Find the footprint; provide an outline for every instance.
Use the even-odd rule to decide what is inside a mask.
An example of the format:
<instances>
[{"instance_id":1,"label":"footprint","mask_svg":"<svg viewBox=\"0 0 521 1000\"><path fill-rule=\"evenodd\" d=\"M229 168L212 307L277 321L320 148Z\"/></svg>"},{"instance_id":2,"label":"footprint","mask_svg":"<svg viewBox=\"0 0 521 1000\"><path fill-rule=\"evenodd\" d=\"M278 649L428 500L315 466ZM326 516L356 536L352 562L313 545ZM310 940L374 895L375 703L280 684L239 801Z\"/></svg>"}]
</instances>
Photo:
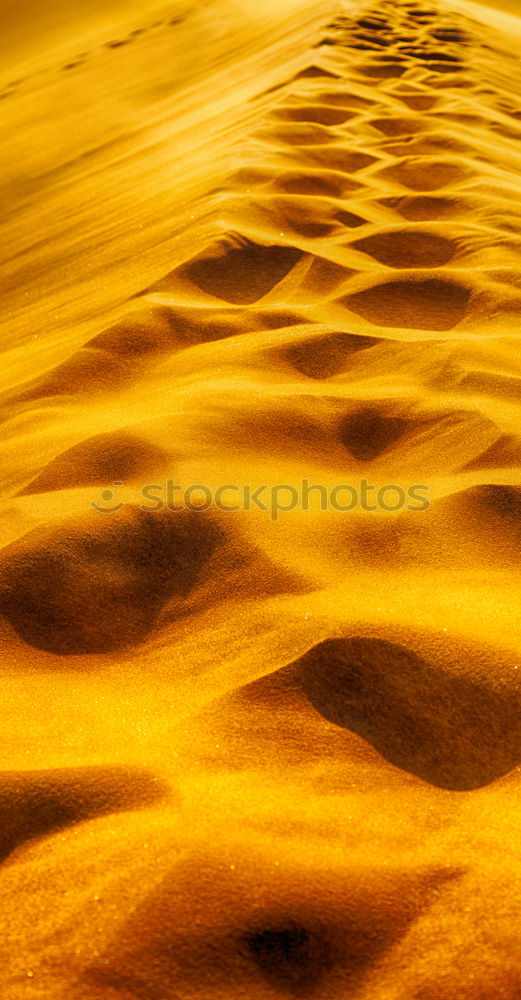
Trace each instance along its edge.
<instances>
[{"instance_id":1,"label":"footprint","mask_svg":"<svg viewBox=\"0 0 521 1000\"><path fill-rule=\"evenodd\" d=\"M367 121L371 126L387 136L392 137L402 136L425 131L429 124L424 119L413 116L399 117L401 116L393 116L392 118L374 119Z\"/></svg>"},{"instance_id":2,"label":"footprint","mask_svg":"<svg viewBox=\"0 0 521 1000\"><path fill-rule=\"evenodd\" d=\"M439 160L417 157L413 157L397 164L382 168L380 172L381 177L391 179L412 190L425 191L437 190L465 179L470 175L469 169L449 160Z\"/></svg>"},{"instance_id":3,"label":"footprint","mask_svg":"<svg viewBox=\"0 0 521 1000\"><path fill-rule=\"evenodd\" d=\"M92 514L36 529L3 549L0 555L0 610L20 638L33 647L59 656L102 655L134 646L146 639L165 603L174 597L179 607L195 585L205 565L214 551L222 542L222 535L204 512L186 510L150 512L128 505L116 514Z\"/></svg>"},{"instance_id":4,"label":"footprint","mask_svg":"<svg viewBox=\"0 0 521 1000\"><path fill-rule=\"evenodd\" d=\"M358 190L361 186L340 174L325 170L312 172L299 171L280 173L276 180L272 182L272 187L278 192L297 195L310 196L322 196L334 198L341 198L345 196L346 191Z\"/></svg>"},{"instance_id":5,"label":"footprint","mask_svg":"<svg viewBox=\"0 0 521 1000\"><path fill-rule=\"evenodd\" d=\"M387 266L397 268L432 268L442 266L450 261L458 250L455 240L420 230L395 230L373 234L356 241L351 245Z\"/></svg>"},{"instance_id":6,"label":"footprint","mask_svg":"<svg viewBox=\"0 0 521 1000\"><path fill-rule=\"evenodd\" d=\"M255 134L269 143L289 144L299 146L305 146L328 145L337 140L339 136L326 127L310 123L295 124L287 124L283 127L275 127L259 130Z\"/></svg>"},{"instance_id":7,"label":"footprint","mask_svg":"<svg viewBox=\"0 0 521 1000\"><path fill-rule=\"evenodd\" d=\"M291 122L300 122L318 124L326 126L334 126L342 124L356 116L356 112L345 109L330 107L318 104L319 105L304 105L299 107L277 108L272 112L272 116L279 120Z\"/></svg>"},{"instance_id":8,"label":"footprint","mask_svg":"<svg viewBox=\"0 0 521 1000\"><path fill-rule=\"evenodd\" d=\"M79 996L88 996L90 1000L108 1000L109 996L151 1000L179 997L229 996L232 982L234 997L350 997L359 994L372 970L437 898L444 883L457 876L457 870L423 865L422 871L394 868L387 862L376 868L347 861L339 865L320 853L311 860L294 856L279 867L274 848L253 853L235 845L228 849L186 852L172 851L162 881L149 883L140 906L134 907L104 951L95 955L82 976Z\"/></svg>"},{"instance_id":9,"label":"footprint","mask_svg":"<svg viewBox=\"0 0 521 1000\"><path fill-rule=\"evenodd\" d=\"M369 350L380 342L378 338L367 337L343 333L323 334L317 337L302 339L299 343L293 344L281 352L281 356L293 366L299 373L311 378L320 380L330 378L348 369L351 356L361 351Z\"/></svg>"},{"instance_id":10,"label":"footprint","mask_svg":"<svg viewBox=\"0 0 521 1000\"><path fill-rule=\"evenodd\" d=\"M359 68L359 72L364 76L377 79L387 79L400 78L407 71L408 67L401 65L381 65L368 63L370 64L365 64Z\"/></svg>"},{"instance_id":11,"label":"footprint","mask_svg":"<svg viewBox=\"0 0 521 1000\"><path fill-rule=\"evenodd\" d=\"M335 214L334 218L343 225L349 228L358 228L361 226L366 224L367 220L356 214L347 210L341 210Z\"/></svg>"},{"instance_id":12,"label":"footprint","mask_svg":"<svg viewBox=\"0 0 521 1000\"><path fill-rule=\"evenodd\" d=\"M401 141L388 141L380 147L388 155L393 155L397 157L437 156L458 153L471 159L475 154L475 150L471 143L459 139L449 132L436 130L431 132L423 132L419 135L403 136Z\"/></svg>"},{"instance_id":13,"label":"footprint","mask_svg":"<svg viewBox=\"0 0 521 1000\"><path fill-rule=\"evenodd\" d=\"M521 695L516 685L480 679L464 651L454 660L435 657L430 660L404 645L377 638L326 639L287 668L316 710L331 723L358 733L392 764L438 787L461 791L484 787L516 767L521 762ZM491 666L491 678L497 675Z\"/></svg>"},{"instance_id":14,"label":"footprint","mask_svg":"<svg viewBox=\"0 0 521 1000\"><path fill-rule=\"evenodd\" d=\"M404 95L396 92L396 97L414 111L429 111L440 101L436 96L422 95Z\"/></svg>"},{"instance_id":15,"label":"footprint","mask_svg":"<svg viewBox=\"0 0 521 1000\"><path fill-rule=\"evenodd\" d=\"M432 87L443 86L449 88L454 88L457 86L471 90L471 82L470 78L463 75L463 64L454 64L446 62L428 62L425 67L432 73L441 74L451 74L460 73L458 81L452 80L441 83L436 83L436 78L432 80Z\"/></svg>"},{"instance_id":16,"label":"footprint","mask_svg":"<svg viewBox=\"0 0 521 1000\"><path fill-rule=\"evenodd\" d=\"M305 161L318 163L326 169L335 170L348 174L352 174L364 169L377 161L377 156L341 146L330 146L326 148L312 145L305 148L298 158L300 163L305 156Z\"/></svg>"},{"instance_id":17,"label":"footprint","mask_svg":"<svg viewBox=\"0 0 521 1000\"><path fill-rule=\"evenodd\" d=\"M393 40L384 38L372 33L357 32L352 36L362 41L369 42L372 46L376 46L380 48L386 48L393 44Z\"/></svg>"},{"instance_id":18,"label":"footprint","mask_svg":"<svg viewBox=\"0 0 521 1000\"><path fill-rule=\"evenodd\" d=\"M362 43L360 42L356 44L352 42L349 47L354 50L359 51L365 51L372 52L376 51L376 46L372 44Z\"/></svg>"},{"instance_id":19,"label":"footprint","mask_svg":"<svg viewBox=\"0 0 521 1000\"><path fill-rule=\"evenodd\" d=\"M433 37L438 40L448 42L465 42L469 40L468 34L462 30L456 29L437 29L432 32Z\"/></svg>"},{"instance_id":20,"label":"footprint","mask_svg":"<svg viewBox=\"0 0 521 1000\"><path fill-rule=\"evenodd\" d=\"M362 96L345 90L329 90L316 93L316 100L327 105L333 105L349 109L363 109L374 106L374 100Z\"/></svg>"},{"instance_id":21,"label":"footprint","mask_svg":"<svg viewBox=\"0 0 521 1000\"><path fill-rule=\"evenodd\" d=\"M389 30L389 24L385 19L373 17L369 18L361 18L356 22L360 28L378 32L381 31Z\"/></svg>"},{"instance_id":22,"label":"footprint","mask_svg":"<svg viewBox=\"0 0 521 1000\"><path fill-rule=\"evenodd\" d=\"M409 10L409 18L428 21L432 19L435 19L438 15L436 11L430 10L420 11L422 10Z\"/></svg>"},{"instance_id":23,"label":"footprint","mask_svg":"<svg viewBox=\"0 0 521 1000\"><path fill-rule=\"evenodd\" d=\"M322 931L312 930L296 922L274 920L266 926L251 929L241 935L239 949L254 962L265 980L272 988L296 995L309 992L317 987L333 963L329 939Z\"/></svg>"},{"instance_id":24,"label":"footprint","mask_svg":"<svg viewBox=\"0 0 521 1000\"><path fill-rule=\"evenodd\" d=\"M409 55L424 61L435 62L445 62L461 66L461 61L459 58L448 53L437 51L429 50L422 48L405 48L401 50L404 54Z\"/></svg>"},{"instance_id":25,"label":"footprint","mask_svg":"<svg viewBox=\"0 0 521 1000\"><path fill-rule=\"evenodd\" d=\"M359 461L371 461L378 457L403 436L408 429L414 429L417 425L417 421L390 415L384 409L371 406L366 406L348 415L342 422L339 433L340 439L352 456Z\"/></svg>"},{"instance_id":26,"label":"footprint","mask_svg":"<svg viewBox=\"0 0 521 1000\"><path fill-rule=\"evenodd\" d=\"M234 241L223 239L174 271L171 276L189 282L219 299L242 305L252 304L270 292L295 266L303 256L303 251L293 247L278 245L263 245L247 239ZM170 287L168 277L153 287L155 291Z\"/></svg>"},{"instance_id":27,"label":"footprint","mask_svg":"<svg viewBox=\"0 0 521 1000\"><path fill-rule=\"evenodd\" d=\"M453 329L465 318L471 290L454 280L444 280L440 278L411 278L385 282L346 296L341 300L349 309L375 325L434 331L444 331Z\"/></svg>"},{"instance_id":28,"label":"footprint","mask_svg":"<svg viewBox=\"0 0 521 1000\"><path fill-rule=\"evenodd\" d=\"M466 199L451 197L421 195L419 196L394 196L381 199L381 203L397 211L402 217L412 221L419 221L438 220L442 218L451 218L458 215L467 210Z\"/></svg>"}]
</instances>

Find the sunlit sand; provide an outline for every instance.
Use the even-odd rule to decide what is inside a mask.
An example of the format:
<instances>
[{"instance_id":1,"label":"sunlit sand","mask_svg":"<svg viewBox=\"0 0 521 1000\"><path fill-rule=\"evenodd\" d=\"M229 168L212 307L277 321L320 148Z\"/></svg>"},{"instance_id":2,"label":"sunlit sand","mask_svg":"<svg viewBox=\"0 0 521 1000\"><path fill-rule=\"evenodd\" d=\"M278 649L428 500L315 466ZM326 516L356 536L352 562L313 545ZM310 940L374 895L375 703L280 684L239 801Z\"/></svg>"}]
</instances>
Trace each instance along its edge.
<instances>
[{"instance_id":1,"label":"sunlit sand","mask_svg":"<svg viewBox=\"0 0 521 1000\"><path fill-rule=\"evenodd\" d=\"M251 0L163 3L8 4L2 51L2 253L0 404L3 456L0 556L2 880L1 1000L348 1000L516 1000L521 994L517 823L521 756L521 363L518 346L521 311L521 23L514 4L485 5L465 0L348 2Z\"/></svg>"}]
</instances>

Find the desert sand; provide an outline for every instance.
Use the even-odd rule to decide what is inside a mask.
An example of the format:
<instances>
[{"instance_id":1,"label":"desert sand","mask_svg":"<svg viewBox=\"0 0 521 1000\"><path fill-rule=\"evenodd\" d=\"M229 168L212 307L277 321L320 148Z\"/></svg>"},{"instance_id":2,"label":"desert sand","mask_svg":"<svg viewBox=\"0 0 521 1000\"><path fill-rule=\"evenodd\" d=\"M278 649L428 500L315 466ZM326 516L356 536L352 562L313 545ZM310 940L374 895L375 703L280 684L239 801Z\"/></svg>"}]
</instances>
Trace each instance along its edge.
<instances>
[{"instance_id":1,"label":"desert sand","mask_svg":"<svg viewBox=\"0 0 521 1000\"><path fill-rule=\"evenodd\" d=\"M0 555L2 868L0 995L3 1000L348 1000L517 1000L521 996L519 807L521 751L521 363L518 346L521 305L521 23L512 4L486 5L464 0L350 0L340 5L321 0L75 4L9 1L2 44L2 252L0 406L3 445ZM363 481L383 500L366 509L348 499ZM168 481L191 492L190 504L163 503ZM428 503L394 503L418 488ZM304 504L302 483L315 487Z\"/></svg>"}]
</instances>

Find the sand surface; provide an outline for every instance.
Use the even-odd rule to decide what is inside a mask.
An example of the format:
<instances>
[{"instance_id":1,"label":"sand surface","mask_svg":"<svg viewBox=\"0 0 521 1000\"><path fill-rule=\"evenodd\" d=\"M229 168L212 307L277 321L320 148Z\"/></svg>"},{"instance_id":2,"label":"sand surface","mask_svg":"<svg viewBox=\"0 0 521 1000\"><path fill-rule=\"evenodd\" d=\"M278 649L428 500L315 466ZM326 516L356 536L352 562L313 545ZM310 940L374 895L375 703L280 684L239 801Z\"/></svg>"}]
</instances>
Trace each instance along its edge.
<instances>
[{"instance_id":1,"label":"sand surface","mask_svg":"<svg viewBox=\"0 0 521 1000\"><path fill-rule=\"evenodd\" d=\"M521 23L512 4L497 9L465 0L332 3L328 0L179 0L179 4L9 2L0 97L2 163L0 412L3 448L0 519L2 888L0 1000L348 1000L518 1000L521 995L519 809L521 750L521 362L518 345L521 304ZM352 502L366 483L369 503Z\"/></svg>"}]
</instances>

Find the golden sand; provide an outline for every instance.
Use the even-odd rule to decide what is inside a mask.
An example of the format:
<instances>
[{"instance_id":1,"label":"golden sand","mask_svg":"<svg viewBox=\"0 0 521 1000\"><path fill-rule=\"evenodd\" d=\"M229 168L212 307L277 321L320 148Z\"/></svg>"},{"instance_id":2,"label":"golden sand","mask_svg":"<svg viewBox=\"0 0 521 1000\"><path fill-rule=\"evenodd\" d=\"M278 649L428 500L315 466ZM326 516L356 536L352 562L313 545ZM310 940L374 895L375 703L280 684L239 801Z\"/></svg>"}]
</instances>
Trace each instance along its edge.
<instances>
[{"instance_id":1,"label":"golden sand","mask_svg":"<svg viewBox=\"0 0 521 1000\"><path fill-rule=\"evenodd\" d=\"M514 7L457 0L331 3L327 0L72 4L8 1L2 49L2 362L0 374L3 462L0 551L2 876L0 1000L348 1000L516 1000L520 997L518 812L521 741L520 537L521 525L521 363L518 346L521 305L521 22Z\"/></svg>"}]
</instances>

